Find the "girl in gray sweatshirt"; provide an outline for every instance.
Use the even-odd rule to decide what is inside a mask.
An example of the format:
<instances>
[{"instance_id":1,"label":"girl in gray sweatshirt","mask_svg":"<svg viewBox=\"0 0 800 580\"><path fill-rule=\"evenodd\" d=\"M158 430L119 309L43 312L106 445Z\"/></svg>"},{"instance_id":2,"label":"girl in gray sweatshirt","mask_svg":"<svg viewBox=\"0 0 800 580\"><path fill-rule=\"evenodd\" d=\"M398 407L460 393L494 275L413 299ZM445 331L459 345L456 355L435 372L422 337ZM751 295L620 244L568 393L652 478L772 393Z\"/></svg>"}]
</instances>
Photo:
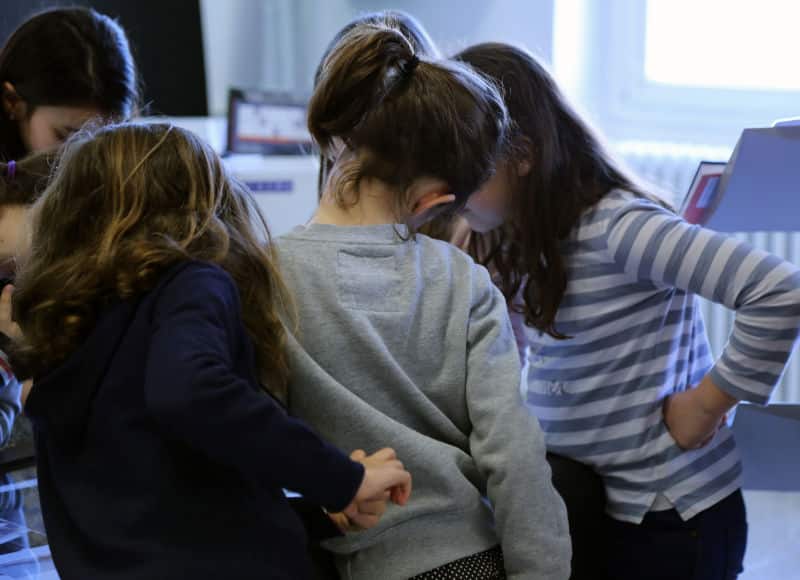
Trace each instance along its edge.
<instances>
[{"instance_id":1,"label":"girl in gray sweatshirt","mask_svg":"<svg viewBox=\"0 0 800 580\"><path fill-rule=\"evenodd\" d=\"M415 228L442 211L457 211L494 170L493 160L506 134L506 112L496 88L462 64L420 59L404 35L383 25L362 25L348 32L326 58L309 109L309 127L324 156L334 160L315 219L278 240L278 254L287 283L296 299L299 322L287 341L293 371L289 392L290 411L312 424L324 437L342 448L393 446L414 476L415 495L404 510L391 510L376 528L329 541L342 577L349 580L468 579L562 580L569 577L570 545L563 503L553 488L540 426L521 404L519 358L504 299L484 269L454 247L414 233Z\"/></svg>"}]
</instances>

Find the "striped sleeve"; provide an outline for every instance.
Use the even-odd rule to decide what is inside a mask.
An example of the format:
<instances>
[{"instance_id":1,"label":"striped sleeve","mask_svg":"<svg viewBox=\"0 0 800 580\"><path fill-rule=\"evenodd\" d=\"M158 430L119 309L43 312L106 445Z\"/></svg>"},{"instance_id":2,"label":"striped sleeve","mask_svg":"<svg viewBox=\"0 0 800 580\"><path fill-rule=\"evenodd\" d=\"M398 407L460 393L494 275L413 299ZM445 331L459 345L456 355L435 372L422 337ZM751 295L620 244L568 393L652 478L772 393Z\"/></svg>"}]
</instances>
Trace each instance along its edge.
<instances>
[{"instance_id":1,"label":"striped sleeve","mask_svg":"<svg viewBox=\"0 0 800 580\"><path fill-rule=\"evenodd\" d=\"M0 351L0 447L9 443L15 420L21 411L21 385L14 375L4 352Z\"/></svg>"},{"instance_id":2,"label":"striped sleeve","mask_svg":"<svg viewBox=\"0 0 800 580\"><path fill-rule=\"evenodd\" d=\"M678 288L698 295L736 311L734 327L728 343L709 375L715 384L735 398L764 404L780 379L797 340L800 327L800 269L772 254L755 249L747 243L686 222L670 212L647 200L637 199L624 204L611 214L606 231L607 250L616 263L637 280L651 282L657 286Z\"/></svg>"}]
</instances>

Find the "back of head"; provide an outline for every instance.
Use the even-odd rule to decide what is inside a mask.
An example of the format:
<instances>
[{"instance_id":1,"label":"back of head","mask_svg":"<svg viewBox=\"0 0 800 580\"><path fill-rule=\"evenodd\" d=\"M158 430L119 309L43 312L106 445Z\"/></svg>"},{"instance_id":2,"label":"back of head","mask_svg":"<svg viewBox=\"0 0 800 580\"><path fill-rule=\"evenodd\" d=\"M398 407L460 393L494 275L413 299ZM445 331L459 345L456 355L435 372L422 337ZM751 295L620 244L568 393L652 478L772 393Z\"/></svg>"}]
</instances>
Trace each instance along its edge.
<instances>
[{"instance_id":1,"label":"back of head","mask_svg":"<svg viewBox=\"0 0 800 580\"><path fill-rule=\"evenodd\" d=\"M121 120L131 117L138 105L139 91L136 70L125 33L114 20L91 9L79 8L65 8L45 11L30 18L11 35L0 52L0 84L11 83L18 95L29 105L29 111L38 106L70 106L95 108L109 118ZM6 112L0 109L0 157L11 159L22 157L25 152L20 141L16 125Z\"/></svg>"},{"instance_id":2,"label":"back of head","mask_svg":"<svg viewBox=\"0 0 800 580\"><path fill-rule=\"evenodd\" d=\"M133 299L151 289L166 270L180 261L197 260L220 264L240 286L245 323L257 346L260 369L281 387L285 369L282 353L283 334L275 304L282 296L282 287L271 258L266 227L248 190L228 176L218 156L193 133L165 124L122 124L77 134L68 142L50 184L34 207L32 246L17 280L14 309L25 335L26 347L34 371L48 369L65 358L87 336L104 304L122 299Z\"/></svg>"},{"instance_id":3,"label":"back of head","mask_svg":"<svg viewBox=\"0 0 800 580\"><path fill-rule=\"evenodd\" d=\"M361 178L378 179L397 192L396 207L400 212L410 209L404 196L415 179L426 176L446 182L460 205L493 173L495 157L505 137L507 118L501 96L494 85L463 64L444 61L432 61L417 55L408 39L396 30L381 25L363 25L355 28L342 38L325 61L320 79L309 106L309 129L324 157L339 160L334 187L340 203L344 203L343 192L348 189L352 194ZM341 155L342 146L348 155Z\"/></svg>"},{"instance_id":4,"label":"back of head","mask_svg":"<svg viewBox=\"0 0 800 580\"><path fill-rule=\"evenodd\" d=\"M376 12L362 14L343 27L334 37L325 50L315 72L314 79L314 86L318 85L322 72L323 66L336 45L349 33L356 28L364 25L383 26L396 30L408 39L417 55L431 59L440 59L440 52L428 33L419 21L411 15L405 12L397 10L384 10ZM320 165L318 181L318 193L320 198L326 178L332 167L332 161L323 156L320 160Z\"/></svg>"},{"instance_id":5,"label":"back of head","mask_svg":"<svg viewBox=\"0 0 800 580\"><path fill-rule=\"evenodd\" d=\"M362 25L383 26L396 30L406 37L411 44L416 54L432 59L440 58L440 52L428 33L419 21L411 14L398 10L385 10L381 11L362 14L345 25L334 37L325 49L314 75L314 85L316 86L321 76L324 63L337 44L349 33L354 29Z\"/></svg>"},{"instance_id":6,"label":"back of head","mask_svg":"<svg viewBox=\"0 0 800 580\"><path fill-rule=\"evenodd\" d=\"M468 48L454 57L502 84L504 98L513 127L507 155L512 157L519 154L533 155L531 175L540 181L540 191L535 192L538 205L551 203L551 197L554 205L548 219L552 220L558 208L572 215L557 233L562 238L571 229L578 215L615 187L632 187L630 180L607 151L600 136L571 105L549 72L532 54L515 46L498 43L485 43Z\"/></svg>"}]
</instances>

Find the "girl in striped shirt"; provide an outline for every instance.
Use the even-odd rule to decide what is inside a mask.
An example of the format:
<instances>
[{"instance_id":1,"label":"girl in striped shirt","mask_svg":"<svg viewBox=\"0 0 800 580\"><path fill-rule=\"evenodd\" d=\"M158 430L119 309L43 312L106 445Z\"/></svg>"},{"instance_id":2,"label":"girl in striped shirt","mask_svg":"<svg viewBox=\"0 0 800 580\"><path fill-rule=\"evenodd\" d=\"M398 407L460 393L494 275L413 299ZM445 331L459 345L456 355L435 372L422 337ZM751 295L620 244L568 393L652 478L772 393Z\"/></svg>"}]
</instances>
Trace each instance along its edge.
<instances>
[{"instance_id":1,"label":"girl in striped shirt","mask_svg":"<svg viewBox=\"0 0 800 580\"><path fill-rule=\"evenodd\" d=\"M727 236L689 224L636 185L605 152L598 138L569 106L551 77L527 52L503 44L484 44L467 49L456 57L503 85L508 110L516 129L495 177L468 202L464 216L472 232L458 237L476 258L490 266L510 305L527 370L523 398L542 423L549 451L590 466L603 480L607 499L603 533L595 538L604 562L593 562L591 578L599 578L601 566L612 579L732 579L741 572L746 540L746 514L740 490L741 467L734 438L722 418L739 400L765 404L778 381L796 342L800 325L800 271L791 264ZM736 321L728 344L718 360L712 358L698 303L698 295L736 310ZM576 558L581 559L581 541L575 541Z\"/></svg>"}]
</instances>

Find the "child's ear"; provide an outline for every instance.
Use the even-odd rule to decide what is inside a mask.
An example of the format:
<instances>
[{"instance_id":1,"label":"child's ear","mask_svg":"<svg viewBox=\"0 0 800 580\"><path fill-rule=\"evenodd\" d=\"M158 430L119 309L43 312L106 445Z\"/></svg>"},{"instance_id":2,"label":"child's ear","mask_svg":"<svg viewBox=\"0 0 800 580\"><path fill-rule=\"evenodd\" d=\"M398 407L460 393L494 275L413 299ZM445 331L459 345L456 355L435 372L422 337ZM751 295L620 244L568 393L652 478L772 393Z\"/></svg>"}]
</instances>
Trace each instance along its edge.
<instances>
[{"instance_id":1,"label":"child's ear","mask_svg":"<svg viewBox=\"0 0 800 580\"><path fill-rule=\"evenodd\" d=\"M533 167L533 143L527 138L523 137L521 142L517 145L522 149L523 153L519 158L516 165L517 177L524 177L529 175Z\"/></svg>"},{"instance_id":2,"label":"child's ear","mask_svg":"<svg viewBox=\"0 0 800 580\"><path fill-rule=\"evenodd\" d=\"M11 83L6 81L2 86L2 104L5 111L11 120L24 118L26 113L26 105L23 99L18 94L15 88Z\"/></svg>"}]
</instances>

